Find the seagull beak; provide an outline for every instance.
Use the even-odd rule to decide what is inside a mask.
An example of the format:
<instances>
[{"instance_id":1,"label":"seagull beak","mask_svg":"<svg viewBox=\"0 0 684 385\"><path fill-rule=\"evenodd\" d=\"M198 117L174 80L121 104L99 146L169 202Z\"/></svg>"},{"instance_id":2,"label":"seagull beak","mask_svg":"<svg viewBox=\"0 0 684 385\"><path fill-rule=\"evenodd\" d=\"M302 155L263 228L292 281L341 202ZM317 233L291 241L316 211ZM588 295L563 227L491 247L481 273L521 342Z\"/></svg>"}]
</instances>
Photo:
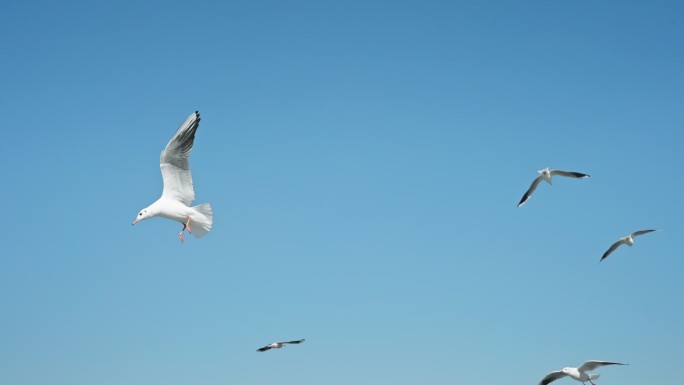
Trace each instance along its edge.
<instances>
[{"instance_id":1,"label":"seagull beak","mask_svg":"<svg viewBox=\"0 0 684 385\"><path fill-rule=\"evenodd\" d=\"M133 224L131 225L135 225L138 221L139 223L139 219L137 219L131 223Z\"/></svg>"}]
</instances>

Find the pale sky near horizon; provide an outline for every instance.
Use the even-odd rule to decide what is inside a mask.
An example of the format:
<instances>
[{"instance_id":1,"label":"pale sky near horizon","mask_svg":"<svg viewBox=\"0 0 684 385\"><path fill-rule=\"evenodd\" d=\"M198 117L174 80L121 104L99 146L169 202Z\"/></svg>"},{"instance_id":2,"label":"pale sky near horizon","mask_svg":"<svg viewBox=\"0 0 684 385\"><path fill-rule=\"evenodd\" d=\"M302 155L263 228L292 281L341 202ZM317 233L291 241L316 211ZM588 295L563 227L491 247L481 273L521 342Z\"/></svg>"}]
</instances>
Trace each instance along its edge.
<instances>
[{"instance_id":1,"label":"pale sky near horizon","mask_svg":"<svg viewBox=\"0 0 684 385\"><path fill-rule=\"evenodd\" d=\"M5 175L0 195L5 204L0 280L0 383L29 385L270 384L537 384L545 374L592 359L625 362L630 366L600 368L599 385L675 384L684 352L680 238L682 233L684 86L684 3L673 1L637 2L545 1L513 2L382 1L64 2L5 1L0 8L0 85ZM157 218L130 226L137 213L162 193L158 156L178 126L196 109L202 116L190 161L198 203L212 203L215 227L205 238L177 242L181 224ZM515 207L539 170L546 166L591 174L588 180L555 178L553 186L543 183L523 208ZM637 238L634 247L623 246L601 264L598 259L614 241L638 229L663 230ZM261 353L254 351L269 342L304 338L304 344Z\"/></svg>"}]
</instances>

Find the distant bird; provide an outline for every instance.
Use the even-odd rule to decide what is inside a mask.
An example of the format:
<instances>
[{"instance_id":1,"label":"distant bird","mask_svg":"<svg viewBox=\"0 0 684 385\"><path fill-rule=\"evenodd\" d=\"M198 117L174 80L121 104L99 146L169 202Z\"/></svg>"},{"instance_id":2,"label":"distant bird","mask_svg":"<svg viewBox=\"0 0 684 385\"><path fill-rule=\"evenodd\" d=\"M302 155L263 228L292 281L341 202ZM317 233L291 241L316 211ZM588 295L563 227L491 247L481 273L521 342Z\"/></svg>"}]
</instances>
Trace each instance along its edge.
<instances>
[{"instance_id":1,"label":"distant bird","mask_svg":"<svg viewBox=\"0 0 684 385\"><path fill-rule=\"evenodd\" d=\"M590 360L585 362L579 368L570 367L566 367L559 371L551 372L542 379L538 385L546 385L558 379L569 375L571 378L584 383L588 380L592 385L596 385L591 381L599 378L600 374L592 374L586 373L594 370L599 367L607 365L628 365L622 363L602 361L594 361Z\"/></svg>"},{"instance_id":2,"label":"distant bird","mask_svg":"<svg viewBox=\"0 0 684 385\"><path fill-rule=\"evenodd\" d=\"M547 183L552 184L552 177L557 175L560 176L576 178L589 178L589 175L577 172L564 171L560 170L550 170L547 166L547 168L538 171L539 175L532 183L530 187L526 192L519 203L518 207L522 206L531 196L542 180L546 181Z\"/></svg>"},{"instance_id":3,"label":"distant bird","mask_svg":"<svg viewBox=\"0 0 684 385\"><path fill-rule=\"evenodd\" d=\"M611 246L603 255L600 260L600 262L606 258L621 245L625 244L631 247L634 243L634 238L638 236L652 232L659 231L657 230L640 230L630 234L625 237L621 238L613 244Z\"/></svg>"},{"instance_id":4,"label":"distant bird","mask_svg":"<svg viewBox=\"0 0 684 385\"><path fill-rule=\"evenodd\" d=\"M210 231L213 221L213 216L210 204L206 203L196 206L189 206L195 198L192 179L189 164L189 158L192 148L196 131L200 121L200 114L196 111L188 117L185 121L177 130L161 154L160 165L163 181L163 191L161 197L151 205L140 211L133 225L143 220L157 216L180 222L184 226L179 234L180 243L184 242L183 231L187 228L188 232L199 238L205 235Z\"/></svg>"},{"instance_id":5,"label":"distant bird","mask_svg":"<svg viewBox=\"0 0 684 385\"><path fill-rule=\"evenodd\" d=\"M263 352L272 349L277 349L281 348L286 344L299 344L305 341L305 339L301 339L301 340L290 341L276 342L272 343L256 350L259 352Z\"/></svg>"}]
</instances>

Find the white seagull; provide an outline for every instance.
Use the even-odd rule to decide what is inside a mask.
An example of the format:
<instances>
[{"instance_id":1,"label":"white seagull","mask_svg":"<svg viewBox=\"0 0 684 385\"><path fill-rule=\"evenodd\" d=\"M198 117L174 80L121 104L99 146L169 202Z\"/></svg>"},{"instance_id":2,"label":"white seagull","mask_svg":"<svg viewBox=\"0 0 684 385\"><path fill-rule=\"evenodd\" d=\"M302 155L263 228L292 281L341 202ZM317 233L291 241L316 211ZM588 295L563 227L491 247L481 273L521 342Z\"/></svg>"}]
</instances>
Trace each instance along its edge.
<instances>
[{"instance_id":1,"label":"white seagull","mask_svg":"<svg viewBox=\"0 0 684 385\"><path fill-rule=\"evenodd\" d=\"M195 197L189 163L189 158L192 148L196 131L200 121L200 114L196 111L188 117L185 121L177 130L161 154L160 165L163 181L163 191L161 197L149 206L141 210L132 225L152 217L159 216L179 222L184 225L179 235L180 242L184 242L183 231L187 228L188 232L198 237L202 237L210 231L213 221L212 209L209 203L189 207Z\"/></svg>"},{"instance_id":2,"label":"white seagull","mask_svg":"<svg viewBox=\"0 0 684 385\"><path fill-rule=\"evenodd\" d=\"M258 349L256 350L259 352L263 352L272 349L277 349L281 348L286 344L299 344L305 341L305 339L291 341L275 342L265 346Z\"/></svg>"},{"instance_id":3,"label":"white seagull","mask_svg":"<svg viewBox=\"0 0 684 385\"><path fill-rule=\"evenodd\" d=\"M640 230L630 234L625 237L621 238L613 244L611 246L603 255L600 260L600 262L609 256L613 251L617 249L620 245L625 244L631 247L634 243L634 238L638 236L652 232L659 231L657 230Z\"/></svg>"},{"instance_id":4,"label":"white seagull","mask_svg":"<svg viewBox=\"0 0 684 385\"><path fill-rule=\"evenodd\" d=\"M589 178L589 175L577 172L564 171L560 170L550 170L547 166L547 168L538 171L539 175L532 183L530 187L526 192L519 203L518 207L522 206L531 196L542 180L546 181L547 183L552 184L552 177L557 175L560 176L576 178Z\"/></svg>"},{"instance_id":5,"label":"white seagull","mask_svg":"<svg viewBox=\"0 0 684 385\"><path fill-rule=\"evenodd\" d=\"M592 385L596 385L591 381L599 378L600 374L592 374L586 373L594 370L599 367L607 365L628 365L622 363L602 361L595 361L592 360L584 362L579 368L570 367L566 367L559 371L552 372L548 374L540 381L538 385L546 385L562 377L569 376L574 379L583 383L583 384L588 380Z\"/></svg>"}]
</instances>

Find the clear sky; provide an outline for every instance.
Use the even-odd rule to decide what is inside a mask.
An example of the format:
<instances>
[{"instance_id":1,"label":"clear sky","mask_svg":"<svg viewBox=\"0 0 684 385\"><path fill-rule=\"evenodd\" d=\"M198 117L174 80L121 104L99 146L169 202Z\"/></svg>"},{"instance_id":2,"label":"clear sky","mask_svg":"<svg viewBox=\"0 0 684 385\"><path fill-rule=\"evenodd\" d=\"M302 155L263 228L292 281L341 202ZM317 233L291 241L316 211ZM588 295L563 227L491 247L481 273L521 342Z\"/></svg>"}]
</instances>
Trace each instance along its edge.
<instances>
[{"instance_id":1,"label":"clear sky","mask_svg":"<svg viewBox=\"0 0 684 385\"><path fill-rule=\"evenodd\" d=\"M0 383L37 385L262 384L537 384L546 373L591 359L627 362L630 366L601 368L600 385L674 384L680 376L684 338L682 235L684 142L684 3L676 1L589 1L471 2L382 1L40 2L5 0L0 7L0 102L4 175L0 196L4 204L0 277ZM160 197L159 154L176 129L196 109L202 116L191 161L198 203L212 202L215 228L204 238L177 242L181 224L157 218L130 226L138 211ZM539 170L547 166L591 174L588 180L555 178L553 186L542 184L525 206L515 207ZM638 229L663 229L637 239L633 248L624 246L599 265L599 257L616 239ZM269 342L304 338L306 343L264 353L254 351Z\"/></svg>"}]
</instances>

